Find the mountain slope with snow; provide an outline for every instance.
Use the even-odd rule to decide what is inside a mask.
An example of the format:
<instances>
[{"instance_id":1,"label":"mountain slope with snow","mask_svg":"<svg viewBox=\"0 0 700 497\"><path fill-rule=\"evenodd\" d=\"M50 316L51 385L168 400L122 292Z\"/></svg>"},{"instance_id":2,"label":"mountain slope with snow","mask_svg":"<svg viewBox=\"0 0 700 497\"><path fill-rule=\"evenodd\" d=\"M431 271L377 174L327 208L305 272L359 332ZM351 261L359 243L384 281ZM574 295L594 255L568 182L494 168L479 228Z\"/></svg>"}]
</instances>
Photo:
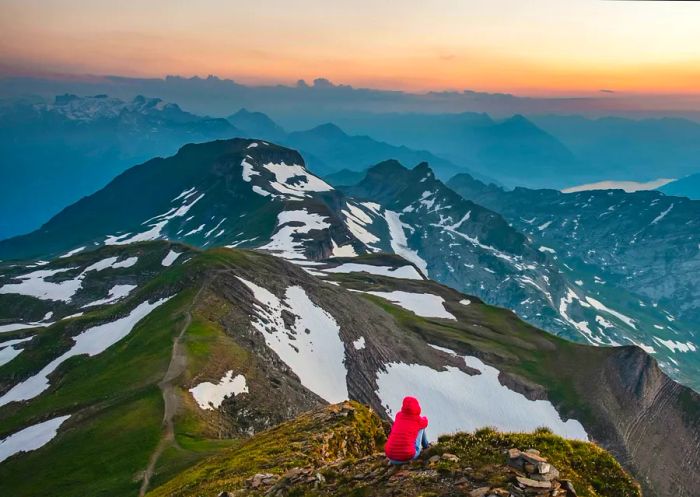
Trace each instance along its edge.
<instances>
[{"instance_id":1,"label":"mountain slope with snow","mask_svg":"<svg viewBox=\"0 0 700 497\"><path fill-rule=\"evenodd\" d=\"M102 187L117 175L132 165L154 157L174 154L183 143L199 142L235 136L239 133L227 120L197 116L184 111L175 104L140 96L128 101L101 95L86 97L63 95L50 102L21 100L6 100L0 103L0 155L3 159L3 180L0 184L0 212L22 212L22 215L0 217L0 239L34 230L63 208Z\"/></svg>"},{"instance_id":2,"label":"mountain slope with snow","mask_svg":"<svg viewBox=\"0 0 700 497\"><path fill-rule=\"evenodd\" d=\"M396 256L381 254L298 265L260 252L220 248L201 251L161 241L101 247L41 264L41 278L46 284L79 279L82 287L68 295L31 295L14 285L0 295L5 322L26 323L26 327L0 333L0 343L12 341L22 352L0 367L0 440L18 441L26 430L41 432L42 442L11 453L0 464L2 484L17 494L32 494L50 483L57 496L99 492L127 494L151 488L154 481L165 481L183 467L306 410L346 397L366 403L385 417L393 413L403 392L419 392L436 425L430 435L488 425L504 430L531 430L544 423L563 436L595 440L611 450L646 487L660 494L692 495L700 431L697 423L698 395L667 378L648 355L636 347L602 348L572 343L529 326L511 313L423 278L414 265ZM117 284L128 282L137 287L120 301L92 307L83 306ZM36 267L3 265L0 290L32 273ZM490 409L480 409L485 390L494 397ZM33 325L40 313L52 313L41 326ZM653 458L643 447L656 446Z\"/></svg>"},{"instance_id":3,"label":"mountain slope with snow","mask_svg":"<svg viewBox=\"0 0 700 497\"><path fill-rule=\"evenodd\" d=\"M548 233L557 231L549 218L533 224L510 225L500 214L462 197L439 181L426 163L409 170L396 161L387 161L371 168L362 183L339 190L309 172L300 153L262 140L233 139L183 147L174 157L153 160L129 169L100 191L64 210L37 232L0 242L0 259L57 256L104 245L120 245L163 238L202 247L220 246L258 248L291 260L307 261L389 252L409 260L424 276L475 295L490 303L513 309L520 316L543 329L574 340L601 346L636 345L655 355L666 372L687 384L697 387L700 370L692 324L617 279L575 269L575 261L563 258L556 240L548 244ZM648 219L652 233L677 216L671 203ZM120 298L131 290L127 284L112 287L97 303Z\"/></svg>"},{"instance_id":4,"label":"mountain slope with snow","mask_svg":"<svg viewBox=\"0 0 700 497\"><path fill-rule=\"evenodd\" d=\"M591 314L583 324L597 334L621 343L632 340L656 356L667 372L695 388L700 388L700 284L696 276L700 271L700 202L651 191L628 193L621 190L594 191L565 194L552 190L532 190L520 188L507 192L461 174L450 181L449 185L465 197L500 212L515 227L557 260L563 273L574 283L564 303L576 316L567 311L574 321L582 323L582 311Z\"/></svg>"}]
</instances>

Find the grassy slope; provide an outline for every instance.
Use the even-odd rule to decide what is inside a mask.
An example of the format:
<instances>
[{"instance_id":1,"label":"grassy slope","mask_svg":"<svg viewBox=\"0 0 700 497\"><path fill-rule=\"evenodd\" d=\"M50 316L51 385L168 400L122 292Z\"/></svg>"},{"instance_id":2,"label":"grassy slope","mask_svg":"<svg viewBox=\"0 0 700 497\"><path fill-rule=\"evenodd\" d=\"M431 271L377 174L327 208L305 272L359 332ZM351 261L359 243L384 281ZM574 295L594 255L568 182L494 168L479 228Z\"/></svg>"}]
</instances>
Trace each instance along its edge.
<instances>
[{"instance_id":1,"label":"grassy slope","mask_svg":"<svg viewBox=\"0 0 700 497\"><path fill-rule=\"evenodd\" d=\"M340 406L333 406L303 415L296 419L259 434L240 446L203 461L149 494L153 497L182 497L217 494L221 491L241 491L236 495L262 495L264 490L256 491L245 487L245 480L257 473L281 474L293 467L311 467L326 478L322 484L300 484L290 490L289 495L304 496L337 495L442 495L445 490L454 487L456 481L467 479L462 490L486 485L506 486L513 476L504 465L504 450L513 447L539 449L561 472L563 478L571 479L581 497L637 497L641 495L637 486L610 454L591 443L567 441L546 431L538 431L532 434L502 434L486 429L474 433L443 437L425 456L449 452L461 458L457 463L441 461L434 467L437 471L403 481L398 487L391 483L392 474L383 457L372 457L383 445L384 434L380 420L372 411L357 403L349 403L353 411L346 416L327 416Z\"/></svg>"},{"instance_id":2,"label":"grassy slope","mask_svg":"<svg viewBox=\"0 0 700 497\"><path fill-rule=\"evenodd\" d=\"M42 450L18 456L0 466L0 480L19 494L32 494L51 485L57 495L135 493L139 486L140 474L161 436L162 402L157 386L168 366L173 337L179 333L186 309L191 305L201 275L225 270L270 271L275 268L272 257L245 251L215 249L193 256L186 264L173 266L146 285L126 302L77 318L87 323L109 320L131 301L142 301L145 295L170 294L180 284L187 288L140 323L129 336L97 357L75 357L52 377L52 385L61 384L23 406L6 405L0 418L0 433L11 433L20 427L62 414L74 414L56 438ZM469 307L458 304L461 294L431 282L408 282L361 275L333 275L347 287L385 289L398 284L405 290L418 289L445 295L449 311L458 316L459 322L423 319L378 297L363 296L389 313L406 333L416 333L426 341L492 360L503 371L548 387L550 400L583 422L596 423L586 406L584 379L607 359L610 349L593 348L570 343L529 326L507 311L482 304L476 298ZM217 324L217 315L226 311L226 304L207 292L193 309L192 322L183 335L189 363L179 385L189 384L198 376L218 377L223 365L245 372L246 379L255 382L254 359ZM167 448L157 463L152 485L162 484L201 459L223 450L250 450L250 445L233 436L219 441L217 411L200 411L184 388L179 390L181 409L175 419L175 444ZM0 379L34 371L67 348L66 327L76 319L41 331L41 346L27 351L0 370ZM117 420L121 423L116 433L110 426ZM34 468L52 468L38 472Z\"/></svg>"},{"instance_id":3,"label":"grassy slope","mask_svg":"<svg viewBox=\"0 0 700 497\"><path fill-rule=\"evenodd\" d=\"M12 489L14 495L37 495L51 488L54 495L115 495L138 492L138 474L146 465L149 456L159 439L162 416L162 397L156 385L168 365L173 334L179 319L179 308L188 297L185 293L157 309L137 325L130 335L96 357L79 356L64 364L52 378L52 388L46 393L19 407L8 406L0 422L0 432L12 432L17 426L64 414L71 414L58 436L41 450L14 457L0 465L0 480L5 488Z\"/></svg>"}]
</instances>

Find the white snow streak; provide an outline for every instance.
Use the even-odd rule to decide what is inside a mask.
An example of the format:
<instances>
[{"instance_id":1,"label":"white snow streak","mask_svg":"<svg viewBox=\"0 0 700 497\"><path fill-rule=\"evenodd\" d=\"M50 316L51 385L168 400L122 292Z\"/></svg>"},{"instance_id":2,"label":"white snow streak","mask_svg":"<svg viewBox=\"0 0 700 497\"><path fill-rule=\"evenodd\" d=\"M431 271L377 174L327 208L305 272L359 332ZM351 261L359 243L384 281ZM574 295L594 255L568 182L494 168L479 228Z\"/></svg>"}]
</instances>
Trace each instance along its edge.
<instances>
[{"instance_id":1,"label":"white snow streak","mask_svg":"<svg viewBox=\"0 0 700 497\"><path fill-rule=\"evenodd\" d=\"M233 370L228 370L218 383L204 382L200 383L189 390L201 409L206 410L213 410L218 409L224 400L232 395L238 395L242 393L248 393L248 388L245 377L240 374L233 378Z\"/></svg>"},{"instance_id":2,"label":"white snow streak","mask_svg":"<svg viewBox=\"0 0 700 497\"><path fill-rule=\"evenodd\" d=\"M140 321L156 308L170 299L165 298L152 303L144 302L135 308L126 316L117 320L90 328L73 337L74 345L67 351L52 361L36 374L16 385L0 397L0 406L16 401L28 400L40 394L50 386L48 376L53 372L64 362L74 356L85 354L89 356L94 356L99 354L128 335L136 325Z\"/></svg>"},{"instance_id":3,"label":"white snow streak","mask_svg":"<svg viewBox=\"0 0 700 497\"><path fill-rule=\"evenodd\" d=\"M1 462L18 453L32 451L40 448L53 439L57 434L60 427L71 415L65 415L48 420L25 428L11 435L0 441L0 462Z\"/></svg>"},{"instance_id":4,"label":"white snow streak","mask_svg":"<svg viewBox=\"0 0 700 497\"><path fill-rule=\"evenodd\" d=\"M498 379L499 371L475 357L463 356L466 365L480 371L479 375L471 376L455 367L447 366L441 372L424 365L399 363L390 363L377 373L377 393L389 415L393 417L400 408L404 396L411 395L419 398L424 414L429 418L428 435L434 441L439 435L462 431L472 431L485 426L493 426L504 431L531 431L544 424L563 437L587 440L588 436L582 425L576 420L563 421L551 403L544 400L531 401L521 394L513 391L502 385ZM447 353L455 354L452 350L439 348Z\"/></svg>"}]
</instances>

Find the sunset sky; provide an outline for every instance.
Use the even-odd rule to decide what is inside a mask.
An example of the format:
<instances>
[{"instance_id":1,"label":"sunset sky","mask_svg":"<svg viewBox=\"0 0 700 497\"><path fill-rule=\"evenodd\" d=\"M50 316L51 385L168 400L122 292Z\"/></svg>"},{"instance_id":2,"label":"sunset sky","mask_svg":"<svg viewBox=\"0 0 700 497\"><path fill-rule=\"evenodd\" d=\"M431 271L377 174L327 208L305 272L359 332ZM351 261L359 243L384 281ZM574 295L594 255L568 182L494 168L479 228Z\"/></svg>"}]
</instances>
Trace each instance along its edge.
<instances>
[{"instance_id":1,"label":"sunset sky","mask_svg":"<svg viewBox=\"0 0 700 497\"><path fill-rule=\"evenodd\" d=\"M361 86L419 91L454 89L513 92L523 94L584 94L608 89L620 92L668 93L700 93L700 2L561 0L355 0L351 1L293 0L203 0L197 1L165 0L132 1L68 0L1 0L0 9L0 72L3 76L22 74L110 74L160 77L171 73L186 76L213 74L249 83L291 83L299 79L329 78L335 82Z\"/></svg>"}]
</instances>

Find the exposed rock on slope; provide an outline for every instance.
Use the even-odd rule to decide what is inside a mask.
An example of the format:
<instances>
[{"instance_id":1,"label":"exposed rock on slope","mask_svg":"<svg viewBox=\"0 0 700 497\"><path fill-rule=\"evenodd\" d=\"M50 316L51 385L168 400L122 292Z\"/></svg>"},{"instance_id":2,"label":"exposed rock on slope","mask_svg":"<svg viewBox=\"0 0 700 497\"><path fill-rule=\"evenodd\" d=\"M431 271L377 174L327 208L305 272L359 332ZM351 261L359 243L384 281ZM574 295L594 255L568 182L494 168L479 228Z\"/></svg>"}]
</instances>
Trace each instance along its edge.
<instances>
[{"instance_id":1,"label":"exposed rock on slope","mask_svg":"<svg viewBox=\"0 0 700 497\"><path fill-rule=\"evenodd\" d=\"M656 356L668 373L699 390L700 363L698 329L700 321L700 285L696 276L700 271L700 202L651 191L628 193L621 190L594 191L565 194L552 190L533 190L520 188L507 192L492 185L488 186L466 175L458 175L448 185L466 198L499 212L516 228L557 259L561 269L576 285L571 287L585 298L594 298L628 319L627 323L613 319L594 301L593 315L586 317L587 326L598 335L621 343L634 341ZM630 319L637 330L631 328Z\"/></svg>"},{"instance_id":2,"label":"exposed rock on slope","mask_svg":"<svg viewBox=\"0 0 700 497\"><path fill-rule=\"evenodd\" d=\"M346 402L313 411L256 436L242 446L200 463L149 494L153 496L185 497L199 495L243 496L360 495L393 496L434 495L505 496L516 495L641 497L638 487L609 454L590 443L566 441L545 431L528 434L501 434L488 430L445 437L413 463L399 467L387 465L383 452L384 428L376 415L361 404ZM505 450L509 443L529 447L529 451ZM544 456L550 457L556 468ZM536 467L529 461L538 461Z\"/></svg>"}]
</instances>

